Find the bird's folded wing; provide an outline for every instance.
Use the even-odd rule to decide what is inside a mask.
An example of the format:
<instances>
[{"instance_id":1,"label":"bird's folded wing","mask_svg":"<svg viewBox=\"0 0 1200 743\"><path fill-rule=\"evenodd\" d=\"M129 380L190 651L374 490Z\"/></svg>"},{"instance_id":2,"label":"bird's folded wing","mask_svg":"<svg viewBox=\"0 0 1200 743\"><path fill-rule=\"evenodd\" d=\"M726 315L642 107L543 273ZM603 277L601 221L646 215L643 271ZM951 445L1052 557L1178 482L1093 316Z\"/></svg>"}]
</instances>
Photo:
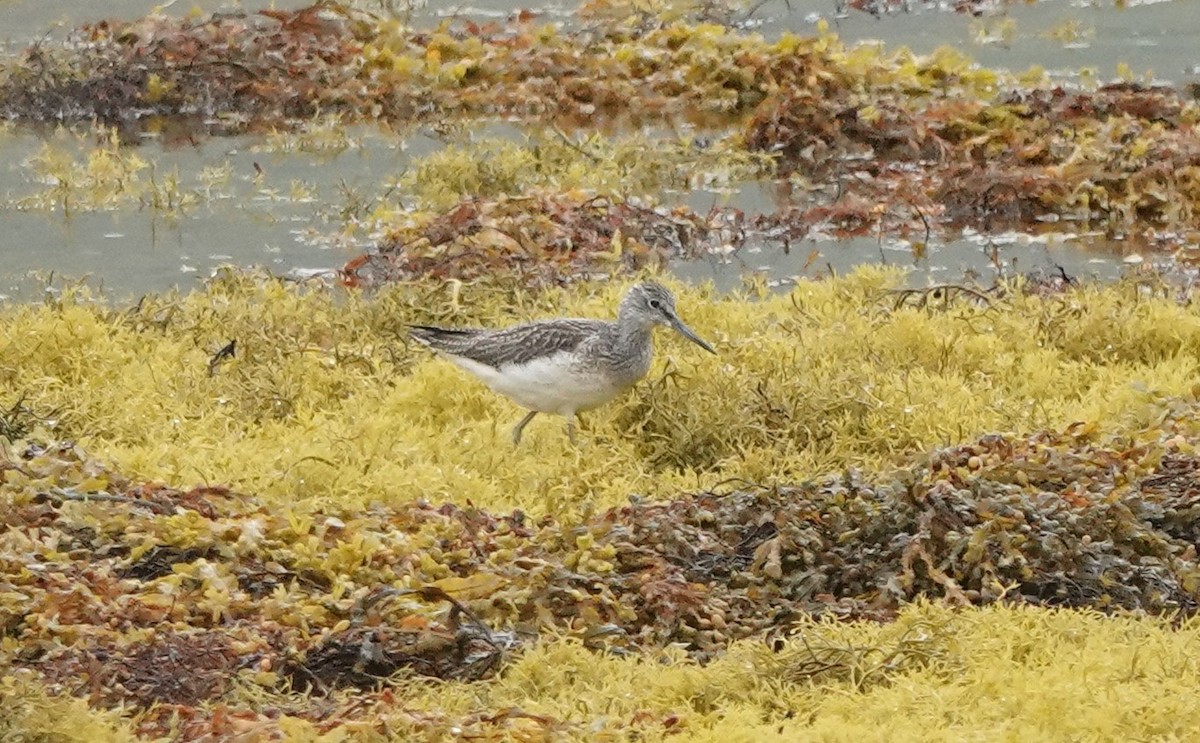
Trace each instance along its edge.
<instances>
[{"instance_id":1,"label":"bird's folded wing","mask_svg":"<svg viewBox=\"0 0 1200 743\"><path fill-rule=\"evenodd\" d=\"M498 369L509 364L522 364L563 352L573 352L587 339L604 332L606 324L602 321L587 319L557 319L519 325L499 330L479 329L451 329L426 326L412 326L410 330L415 340L444 353L469 359Z\"/></svg>"}]
</instances>

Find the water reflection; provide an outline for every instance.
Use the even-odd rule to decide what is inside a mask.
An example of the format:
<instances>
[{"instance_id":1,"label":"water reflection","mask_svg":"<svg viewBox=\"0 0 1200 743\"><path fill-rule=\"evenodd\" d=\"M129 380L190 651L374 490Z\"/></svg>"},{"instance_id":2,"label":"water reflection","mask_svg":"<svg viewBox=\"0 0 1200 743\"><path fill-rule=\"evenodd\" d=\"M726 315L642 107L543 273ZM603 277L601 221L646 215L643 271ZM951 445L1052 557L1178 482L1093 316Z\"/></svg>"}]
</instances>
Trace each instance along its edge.
<instances>
[{"instance_id":1,"label":"water reflection","mask_svg":"<svg viewBox=\"0 0 1200 743\"><path fill-rule=\"evenodd\" d=\"M672 270L689 281L710 282L720 291L735 290L749 277L764 281L770 286L786 288L800 279L846 274L862 264L887 265L907 269L907 285L915 287L974 278L989 284L998 274L1035 273L1058 275L1060 271L1075 279L1114 280L1124 271L1123 255L1128 248L1125 242L1111 241L1097 236L1062 239L1044 239L1016 233L987 236L968 233L955 239L929 244L916 258L913 244L902 241L855 238L844 240L807 240L785 252L748 245L735 252L678 262Z\"/></svg>"}]
</instances>

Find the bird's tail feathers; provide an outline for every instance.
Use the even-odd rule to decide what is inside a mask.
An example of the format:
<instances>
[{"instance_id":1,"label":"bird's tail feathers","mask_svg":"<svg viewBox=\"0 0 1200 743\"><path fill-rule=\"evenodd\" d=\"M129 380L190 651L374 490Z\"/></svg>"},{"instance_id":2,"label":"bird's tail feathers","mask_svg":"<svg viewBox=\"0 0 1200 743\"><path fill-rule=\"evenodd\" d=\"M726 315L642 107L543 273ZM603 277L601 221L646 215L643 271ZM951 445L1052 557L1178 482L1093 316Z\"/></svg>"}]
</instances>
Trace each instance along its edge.
<instances>
[{"instance_id":1,"label":"bird's tail feathers","mask_svg":"<svg viewBox=\"0 0 1200 743\"><path fill-rule=\"evenodd\" d=\"M434 326L418 325L408 325L409 333L412 338L423 345L433 348L437 348L446 342L457 340L469 335L469 331Z\"/></svg>"}]
</instances>

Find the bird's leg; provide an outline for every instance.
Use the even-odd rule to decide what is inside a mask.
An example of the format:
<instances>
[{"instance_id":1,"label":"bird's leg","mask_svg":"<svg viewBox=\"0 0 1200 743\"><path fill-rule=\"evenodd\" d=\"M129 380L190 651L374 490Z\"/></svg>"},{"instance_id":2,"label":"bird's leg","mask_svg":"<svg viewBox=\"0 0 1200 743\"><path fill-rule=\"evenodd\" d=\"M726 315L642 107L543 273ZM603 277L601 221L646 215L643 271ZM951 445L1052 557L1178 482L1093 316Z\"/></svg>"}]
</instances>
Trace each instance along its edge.
<instances>
[{"instance_id":1,"label":"bird's leg","mask_svg":"<svg viewBox=\"0 0 1200 743\"><path fill-rule=\"evenodd\" d=\"M576 430L576 416L572 414L567 417L567 431L569 439L572 445L577 445Z\"/></svg>"},{"instance_id":2,"label":"bird's leg","mask_svg":"<svg viewBox=\"0 0 1200 743\"><path fill-rule=\"evenodd\" d=\"M515 446L519 445L524 427L536 416L538 411L531 411L525 416L521 420L514 428L512 432L512 439Z\"/></svg>"}]
</instances>

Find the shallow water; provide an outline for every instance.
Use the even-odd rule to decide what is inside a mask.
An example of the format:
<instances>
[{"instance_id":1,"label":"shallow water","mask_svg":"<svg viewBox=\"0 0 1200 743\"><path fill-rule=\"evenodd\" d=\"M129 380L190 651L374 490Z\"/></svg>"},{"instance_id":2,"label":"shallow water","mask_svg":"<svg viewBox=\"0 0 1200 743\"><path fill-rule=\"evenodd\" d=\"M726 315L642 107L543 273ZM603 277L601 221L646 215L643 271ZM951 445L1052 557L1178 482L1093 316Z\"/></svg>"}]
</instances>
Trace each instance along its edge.
<instances>
[{"instance_id":1,"label":"shallow water","mask_svg":"<svg viewBox=\"0 0 1200 743\"><path fill-rule=\"evenodd\" d=\"M801 249L786 253L748 248L726 256L714 256L677 262L673 267L675 273L686 280L698 283L710 282L721 292L736 289L748 280L765 281L769 286L786 287L799 279L844 274L861 265L888 265L909 270L909 286L962 282L966 276L988 284L1002 273L1006 276L1021 273L1048 277L1066 275L1072 279L1110 281L1120 276L1126 265L1119 246L1086 237L1047 241L1022 234L1006 233L991 236L971 235L930 247L927 257L914 260L911 246L900 242L862 238L834 241L806 241Z\"/></svg>"},{"instance_id":2,"label":"shallow water","mask_svg":"<svg viewBox=\"0 0 1200 743\"><path fill-rule=\"evenodd\" d=\"M167 148L152 142L143 146L143 155L164 172L176 168L180 174L196 173L205 166L230 166L231 178L215 199L173 216L165 216L148 207L77 213L66 216L60 212L0 210L0 228L4 233L4 248L0 253L0 296L25 297L38 290L46 273L90 278L89 284L105 287L116 299L174 286L186 289L221 265L261 266L277 274L299 276L335 269L360 252L365 246L333 243L325 236L338 230L330 211L345 200L345 189L373 194L384 179L402 171L411 158L427 153L439 145L432 138L417 135L400 142L380 136L362 137L360 145L337 154L296 152L278 153L255 151L258 137L211 139L187 148ZM33 186L25 167L0 168L0 194L26 194ZM28 152L41 140L34 134L20 134L7 139L8 150Z\"/></svg>"},{"instance_id":3,"label":"shallow water","mask_svg":"<svg viewBox=\"0 0 1200 743\"><path fill-rule=\"evenodd\" d=\"M361 127L352 138L357 145L339 153L263 152L259 137L208 139L186 147L151 139L142 147L145 157L184 174L227 164L232 170L225 194L177 217L165 218L150 208L126 207L114 211L72 214L0 208L0 297L26 299L39 295L47 273L83 277L120 299L174 286L188 288L221 264L260 265L280 274L301 276L337 268L364 248L328 239L337 231L336 211L352 191L367 199L377 198L410 161L441 146L439 139L417 132L396 136ZM1082 67L1095 67L1097 79L1112 79L1120 63L1178 85L1200 80L1200 31L1190 2L1131 2L1123 11L1110 2L1095 4L1054 0L1012 6L1004 16L978 18L936 10L892 13L880 19L856 11L838 18L833 1L793 0L762 5L748 24L768 37L786 30L809 34L822 17L848 41L871 41L927 52L943 44L956 45L985 65L1018 70L1037 64L1067 76ZM748 275L759 275L778 283L880 261L914 268L913 283L950 280L969 270L987 277L995 268L983 237L970 237L933 245L926 256L914 262L910 245L866 239L845 241L803 241L786 254L776 248L745 248L734 254L678 263L679 275L731 287ZM1071 275L1109 279L1119 274L1130 247L1087 235L1048 242L1004 235L991 237L1001 261L1020 270L1064 270ZM94 5L61 0L0 0L0 45L8 55L50 30L104 17L136 17L155 5L143 0L116 0ZM25 163L49 134L20 129L0 135L0 193L10 200L38 189ZM683 201L700 211L726 203L754 214L775 208L770 191L751 183L734 195L691 193ZM433 4L422 11L427 20L454 14L481 18L503 16L516 6L509 0L485 0L472 6ZM167 4L165 13L262 8L270 3L189 2ZM480 127L479 136L523 137L522 129L508 126ZM1076 21L1077 39L1062 41L1047 33ZM552 20L566 15L551 5L534 7ZM1010 20L1010 38L978 44L986 35L1001 39ZM276 2L278 7L299 6L300 2Z\"/></svg>"}]
</instances>

